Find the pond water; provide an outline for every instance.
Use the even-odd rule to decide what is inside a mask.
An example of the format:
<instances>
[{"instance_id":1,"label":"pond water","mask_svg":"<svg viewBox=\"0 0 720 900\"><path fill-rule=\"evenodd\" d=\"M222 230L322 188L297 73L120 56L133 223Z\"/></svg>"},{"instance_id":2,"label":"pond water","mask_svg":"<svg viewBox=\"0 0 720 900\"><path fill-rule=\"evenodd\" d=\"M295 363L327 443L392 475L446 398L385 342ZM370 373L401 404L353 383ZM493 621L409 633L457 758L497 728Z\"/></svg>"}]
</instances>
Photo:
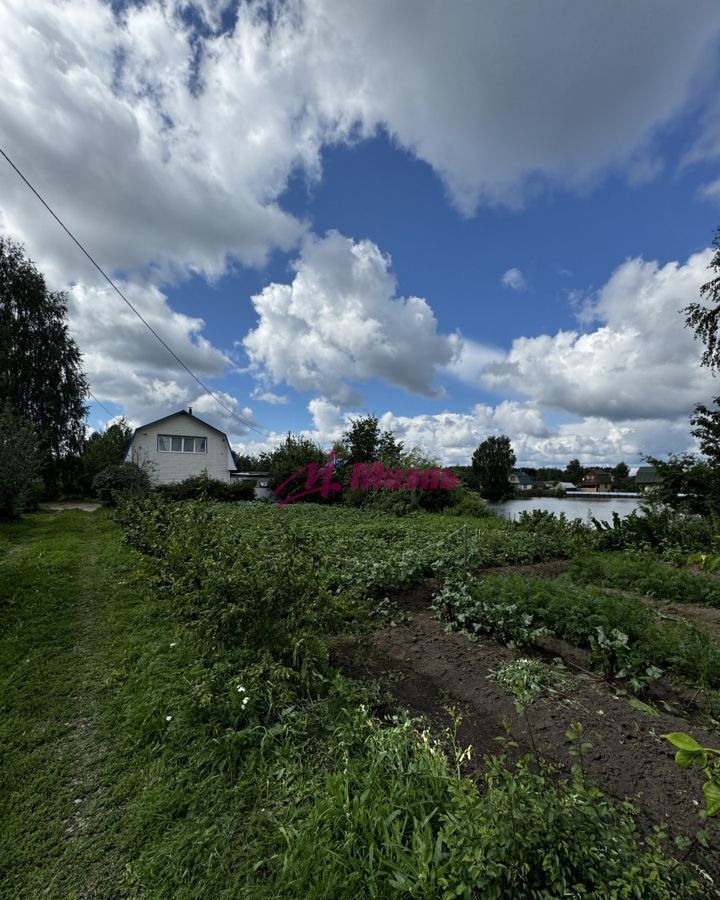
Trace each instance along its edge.
<instances>
[{"instance_id":1,"label":"pond water","mask_svg":"<svg viewBox=\"0 0 720 900\"><path fill-rule=\"evenodd\" d=\"M596 498L591 495L557 498L542 498L512 499L502 503L488 504L497 514L507 518L516 519L522 511L544 510L557 514L564 513L568 519L579 518L585 520L591 515L599 521L612 522L613 513L617 512L622 518L640 507L641 501L637 498L619 498L601 497Z\"/></svg>"}]
</instances>

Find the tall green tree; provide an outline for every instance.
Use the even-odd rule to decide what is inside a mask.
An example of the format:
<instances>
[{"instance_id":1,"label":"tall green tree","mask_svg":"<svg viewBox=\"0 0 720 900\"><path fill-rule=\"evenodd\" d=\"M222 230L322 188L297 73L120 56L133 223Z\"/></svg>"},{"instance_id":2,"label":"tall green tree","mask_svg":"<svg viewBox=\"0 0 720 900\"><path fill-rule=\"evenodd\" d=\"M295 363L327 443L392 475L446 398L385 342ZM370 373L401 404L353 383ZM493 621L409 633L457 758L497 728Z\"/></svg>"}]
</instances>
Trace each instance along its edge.
<instances>
[{"instance_id":1,"label":"tall green tree","mask_svg":"<svg viewBox=\"0 0 720 900\"><path fill-rule=\"evenodd\" d=\"M702 364L708 367L714 372L720 371L720 227L717 227L713 243L715 251L708 267L717 274L700 287L700 301L689 305L683 310L686 315L685 324L694 330L696 337L703 341L705 348L702 358Z\"/></svg>"},{"instance_id":2,"label":"tall green tree","mask_svg":"<svg viewBox=\"0 0 720 900\"><path fill-rule=\"evenodd\" d=\"M626 463L622 461L615 466L611 471L614 486L617 491L631 491L635 488L633 480L630 476L630 470Z\"/></svg>"},{"instance_id":3,"label":"tall green tree","mask_svg":"<svg viewBox=\"0 0 720 900\"><path fill-rule=\"evenodd\" d=\"M267 455L258 455L244 454L231 450L235 465L238 471L247 472L264 471L267 464Z\"/></svg>"},{"instance_id":4,"label":"tall green tree","mask_svg":"<svg viewBox=\"0 0 720 900\"><path fill-rule=\"evenodd\" d=\"M707 463L689 456L671 457L668 470L662 472L667 493L674 489L677 483L684 482L678 490L688 496L697 509L705 503L709 509L720 509L720 465L720 396L713 401L714 409L701 403L697 404L690 419L691 432L698 440L701 452L706 457ZM714 253L708 267L716 274L700 287L700 301L689 305L684 311L686 315L685 324L694 330L696 337L704 341L705 349L700 362L715 374L720 370L720 227L717 227L713 243ZM704 501L694 496L704 492L706 496Z\"/></svg>"},{"instance_id":5,"label":"tall green tree","mask_svg":"<svg viewBox=\"0 0 720 900\"><path fill-rule=\"evenodd\" d=\"M492 501L500 501L511 494L511 488L508 480L516 461L516 457L508 436L490 436L478 446L472 457L472 467L477 476L480 494L486 499Z\"/></svg>"},{"instance_id":6,"label":"tall green tree","mask_svg":"<svg viewBox=\"0 0 720 900\"><path fill-rule=\"evenodd\" d=\"M557 467L541 467L535 470L531 470L526 467L524 470L539 481L559 481L563 480L563 470Z\"/></svg>"},{"instance_id":7,"label":"tall green tree","mask_svg":"<svg viewBox=\"0 0 720 900\"><path fill-rule=\"evenodd\" d=\"M648 499L653 499L664 505L687 512L700 515L720 514L720 467L714 466L694 455L687 454L670 454L668 460L662 460L652 457L644 457L645 461L654 468L662 479L662 483L647 493Z\"/></svg>"},{"instance_id":8,"label":"tall green tree","mask_svg":"<svg viewBox=\"0 0 720 900\"><path fill-rule=\"evenodd\" d=\"M709 408L703 404L697 404L689 421L693 427L690 432L698 439L701 453L714 465L720 464L720 397L716 397L713 402L715 408Z\"/></svg>"},{"instance_id":9,"label":"tall green tree","mask_svg":"<svg viewBox=\"0 0 720 900\"><path fill-rule=\"evenodd\" d=\"M579 460L575 458L569 462L564 472L564 479L569 482L576 485L581 481L585 471Z\"/></svg>"},{"instance_id":10,"label":"tall green tree","mask_svg":"<svg viewBox=\"0 0 720 900\"><path fill-rule=\"evenodd\" d=\"M341 439L341 445L344 450L343 456L349 464L380 461L390 466L396 466L400 464L403 452L403 443L397 440L393 431L380 429L379 419L375 416L367 416L351 420L351 425L344 433Z\"/></svg>"},{"instance_id":11,"label":"tall green tree","mask_svg":"<svg viewBox=\"0 0 720 900\"><path fill-rule=\"evenodd\" d=\"M125 419L121 417L118 421L107 427L101 432L93 432L85 443L80 458L82 476L82 485L85 490L91 489L94 478L102 471L112 466L117 466L122 463L132 437L133 431Z\"/></svg>"},{"instance_id":12,"label":"tall green tree","mask_svg":"<svg viewBox=\"0 0 720 900\"><path fill-rule=\"evenodd\" d=\"M42 483L39 476L40 464L37 446L37 437L30 423L16 412L8 402L0 406L0 520L7 520L15 518L34 504L42 488Z\"/></svg>"},{"instance_id":13,"label":"tall green tree","mask_svg":"<svg viewBox=\"0 0 720 900\"><path fill-rule=\"evenodd\" d=\"M303 436L294 436L289 432L284 441L265 457L263 468L269 472L269 486L274 492L296 473L300 473L283 487L278 496L282 499L305 489L307 470L303 471L307 466L314 463L322 467L327 461L327 455L322 448ZM307 499L311 501L320 499L316 494L310 494Z\"/></svg>"},{"instance_id":14,"label":"tall green tree","mask_svg":"<svg viewBox=\"0 0 720 900\"><path fill-rule=\"evenodd\" d=\"M80 350L69 334L67 319L67 297L66 293L49 291L43 276L32 262L25 257L23 247L12 239L0 236L0 404L7 403L33 426L38 440L38 448L47 481L56 478L59 460L69 455L78 455L82 448L85 432L84 420L87 410L84 402L89 386L82 370Z\"/></svg>"}]
</instances>

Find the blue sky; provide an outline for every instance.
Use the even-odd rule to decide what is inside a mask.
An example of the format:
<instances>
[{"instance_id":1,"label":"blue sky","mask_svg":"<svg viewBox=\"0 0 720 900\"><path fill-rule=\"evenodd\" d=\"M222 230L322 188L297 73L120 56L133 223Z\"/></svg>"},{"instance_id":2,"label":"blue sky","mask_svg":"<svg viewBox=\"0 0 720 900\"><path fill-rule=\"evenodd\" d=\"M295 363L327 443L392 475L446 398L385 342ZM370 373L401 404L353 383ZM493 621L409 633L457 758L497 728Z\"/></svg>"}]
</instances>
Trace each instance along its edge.
<instances>
[{"instance_id":1,"label":"blue sky","mask_svg":"<svg viewBox=\"0 0 720 900\"><path fill-rule=\"evenodd\" d=\"M502 2L367 2L312 0L273 3L163 2L114 6L95 0L74 4L8 2L0 14L3 102L0 123L7 151L172 347L254 430L244 429L184 374L98 278L8 170L0 172L1 228L23 241L54 287L70 290L70 320L96 397L137 424L186 405L227 429L235 446L250 451L270 447L290 428L328 445L355 415L373 411L403 439L450 463L463 463L488 434L509 433L521 464L639 462L642 455L693 449L686 422L694 404L720 393L713 378L698 366L700 349L678 315L708 277L709 245L720 218L720 9L712 2L580 5L550 0L541 11ZM102 428L108 415L93 404L88 425Z\"/></svg>"}]
</instances>

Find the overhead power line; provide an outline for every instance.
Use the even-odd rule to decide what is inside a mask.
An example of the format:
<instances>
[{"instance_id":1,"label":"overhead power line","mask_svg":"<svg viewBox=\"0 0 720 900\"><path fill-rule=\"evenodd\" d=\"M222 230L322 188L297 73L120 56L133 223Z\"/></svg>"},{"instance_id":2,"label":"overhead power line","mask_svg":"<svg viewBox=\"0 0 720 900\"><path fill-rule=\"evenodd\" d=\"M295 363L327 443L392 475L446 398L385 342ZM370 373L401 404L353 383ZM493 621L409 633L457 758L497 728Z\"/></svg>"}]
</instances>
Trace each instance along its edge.
<instances>
[{"instance_id":1,"label":"overhead power line","mask_svg":"<svg viewBox=\"0 0 720 900\"><path fill-rule=\"evenodd\" d=\"M12 168L76 245L127 305L159 342L185 371L195 380L200 387L220 405L223 409L242 425L266 437L270 436L240 416L230 407L197 376L165 341L124 294L74 235L0 146L0 153Z\"/></svg>"},{"instance_id":2,"label":"overhead power line","mask_svg":"<svg viewBox=\"0 0 720 900\"><path fill-rule=\"evenodd\" d=\"M119 418L119 416L112 414L107 408L107 407L98 400L88 387L88 393L94 402L99 406L110 416L111 420L115 418Z\"/></svg>"}]
</instances>

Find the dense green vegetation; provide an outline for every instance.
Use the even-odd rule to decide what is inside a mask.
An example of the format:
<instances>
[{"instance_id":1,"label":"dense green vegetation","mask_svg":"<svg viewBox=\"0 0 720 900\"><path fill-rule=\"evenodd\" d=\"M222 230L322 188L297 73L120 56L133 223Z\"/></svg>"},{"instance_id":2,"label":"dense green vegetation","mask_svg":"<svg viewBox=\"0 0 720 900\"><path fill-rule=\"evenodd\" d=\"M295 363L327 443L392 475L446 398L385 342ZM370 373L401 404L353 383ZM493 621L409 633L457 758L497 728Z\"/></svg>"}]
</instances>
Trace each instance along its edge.
<instances>
[{"instance_id":1,"label":"dense green vegetation","mask_svg":"<svg viewBox=\"0 0 720 900\"><path fill-rule=\"evenodd\" d=\"M82 368L82 357L80 349L70 334L67 318L68 293L49 291L43 275L26 255L23 246L7 236L0 235L0 408L5 407L32 429L46 491L50 495L62 488L74 465L85 438L86 398L89 384ZM13 436L0 431L0 443ZM0 467L0 485L5 477L4 467Z\"/></svg>"},{"instance_id":2,"label":"dense green vegetation","mask_svg":"<svg viewBox=\"0 0 720 900\"><path fill-rule=\"evenodd\" d=\"M720 581L717 577L697 575L682 569L674 569L649 552L636 551L617 554L583 553L572 560L570 571L573 580L594 585L627 590L663 600L720 607Z\"/></svg>"},{"instance_id":3,"label":"dense green vegetation","mask_svg":"<svg viewBox=\"0 0 720 900\"><path fill-rule=\"evenodd\" d=\"M289 584L297 582L300 593L320 598L323 591L327 596L320 605L327 609L327 598L337 595L362 597L372 588L404 587L426 577L443 574L457 568L532 563L546 559L572 556L584 538L570 523L554 521L543 529L491 517L479 520L458 516L415 514L398 518L382 510L313 505L292 505L279 509L270 503L238 507L197 503L175 505L148 498L124 504L119 514L130 543L146 554L165 557L168 548L167 533L173 534L171 566L177 554L186 553L193 563L209 544L215 557L224 564L215 566L212 574L218 578L251 577L247 559L258 560L259 579L277 579L281 572ZM208 563L204 556L197 561L201 571ZM199 602L210 603L207 592ZM197 540L198 531L204 534L202 541Z\"/></svg>"},{"instance_id":4,"label":"dense green vegetation","mask_svg":"<svg viewBox=\"0 0 720 900\"><path fill-rule=\"evenodd\" d=\"M22 512L33 507L42 492L43 486L40 476L40 459L37 446L37 437L30 423L16 413L11 405L0 401L0 521L8 521L18 518Z\"/></svg>"},{"instance_id":5,"label":"dense green vegetation","mask_svg":"<svg viewBox=\"0 0 720 900\"><path fill-rule=\"evenodd\" d=\"M542 762L521 761L518 773L502 756L486 761L483 792L459 773L463 755L450 734L436 738L401 717L380 723L370 715L374 696L332 670L318 635L361 610L366 594L468 564L475 566L572 554L577 538L569 528L553 526L538 534L493 519L469 522L466 559L464 522L455 518L418 514L403 518L345 509L159 502L132 501L119 509L129 548L105 513L40 516L0 532L6 543L0 561L0 592L6 624L1 651L4 706L1 749L5 760L0 842L12 850L3 856L2 897L281 897L285 898L594 896L693 897L688 874L650 840L640 841L629 812L610 803L578 773L551 773Z\"/></svg>"},{"instance_id":6,"label":"dense green vegetation","mask_svg":"<svg viewBox=\"0 0 720 900\"><path fill-rule=\"evenodd\" d=\"M482 578L459 576L447 581L433 602L437 615L446 619L455 627L473 633L489 634L503 642L529 647L539 638L550 634L591 650L600 671L610 678L627 677L641 687L646 680L662 670L702 686L720 688L720 647L705 630L684 621L665 621L659 628L657 613L636 600L597 588L573 585L564 579L550 580L517 576L489 576ZM657 673L647 671L650 667L658 668Z\"/></svg>"}]
</instances>

